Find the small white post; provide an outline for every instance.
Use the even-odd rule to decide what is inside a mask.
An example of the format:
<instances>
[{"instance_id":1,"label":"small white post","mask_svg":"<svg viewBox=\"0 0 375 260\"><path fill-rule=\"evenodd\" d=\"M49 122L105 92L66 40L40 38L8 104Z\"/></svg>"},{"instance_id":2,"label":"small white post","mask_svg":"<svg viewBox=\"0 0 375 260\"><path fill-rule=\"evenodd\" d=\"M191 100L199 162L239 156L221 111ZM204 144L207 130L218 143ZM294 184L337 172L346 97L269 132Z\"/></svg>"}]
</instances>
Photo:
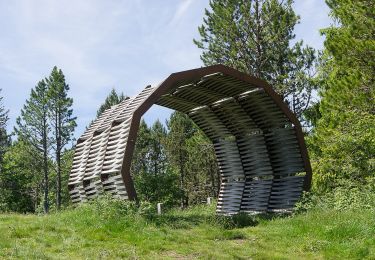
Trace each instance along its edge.
<instances>
[{"instance_id":1,"label":"small white post","mask_svg":"<svg viewBox=\"0 0 375 260\"><path fill-rule=\"evenodd\" d=\"M207 197L207 205L211 205L211 197Z\"/></svg>"},{"instance_id":2,"label":"small white post","mask_svg":"<svg viewBox=\"0 0 375 260\"><path fill-rule=\"evenodd\" d=\"M157 214L160 215L162 214L162 211L161 207L162 203L157 203Z\"/></svg>"}]
</instances>

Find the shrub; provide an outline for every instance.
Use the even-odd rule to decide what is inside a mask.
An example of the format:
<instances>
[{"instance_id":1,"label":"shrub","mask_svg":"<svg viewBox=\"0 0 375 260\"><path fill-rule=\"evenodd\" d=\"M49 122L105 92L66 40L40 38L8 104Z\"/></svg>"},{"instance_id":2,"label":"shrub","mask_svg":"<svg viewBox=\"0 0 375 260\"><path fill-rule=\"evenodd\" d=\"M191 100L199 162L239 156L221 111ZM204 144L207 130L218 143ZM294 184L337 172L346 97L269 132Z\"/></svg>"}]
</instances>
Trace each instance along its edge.
<instances>
[{"instance_id":1,"label":"shrub","mask_svg":"<svg viewBox=\"0 0 375 260\"><path fill-rule=\"evenodd\" d=\"M342 181L340 185L328 192L322 193L318 193L313 191L304 193L300 201L296 204L295 213L305 212L305 211L317 209L322 210L359 210L367 209L375 211L375 182L370 183L364 186L358 186L346 180L346 186Z\"/></svg>"}]
</instances>

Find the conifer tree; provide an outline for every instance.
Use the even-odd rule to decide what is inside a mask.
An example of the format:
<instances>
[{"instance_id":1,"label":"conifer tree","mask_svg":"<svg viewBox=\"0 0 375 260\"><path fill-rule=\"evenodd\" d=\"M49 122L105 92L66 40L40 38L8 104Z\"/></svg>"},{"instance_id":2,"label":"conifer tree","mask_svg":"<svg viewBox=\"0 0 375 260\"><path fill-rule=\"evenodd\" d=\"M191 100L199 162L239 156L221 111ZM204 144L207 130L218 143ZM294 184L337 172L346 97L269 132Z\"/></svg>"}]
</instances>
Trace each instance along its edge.
<instances>
[{"instance_id":1,"label":"conifer tree","mask_svg":"<svg viewBox=\"0 0 375 260\"><path fill-rule=\"evenodd\" d=\"M116 105L120 103L122 101L127 98L127 95L126 97L122 91L119 95L114 88L113 88L110 93L106 98L104 102L99 108L97 112L97 117L98 117L107 109L114 105Z\"/></svg>"},{"instance_id":2,"label":"conifer tree","mask_svg":"<svg viewBox=\"0 0 375 260\"><path fill-rule=\"evenodd\" d=\"M150 163L149 168L149 172L153 173L155 175L162 174L166 172L167 161L166 155L165 144L166 134L166 130L159 120L157 120L152 126L150 130L150 142L149 161Z\"/></svg>"},{"instance_id":3,"label":"conifer tree","mask_svg":"<svg viewBox=\"0 0 375 260\"><path fill-rule=\"evenodd\" d=\"M281 1L275 0L210 0L211 10L205 10L205 17L203 23L199 28L201 39L193 41L203 51L201 59L205 65L224 64L269 82L289 105L292 110L299 118L303 120L303 114L310 105L312 91L317 87L315 82L312 78L315 74L314 64L315 60L315 51L310 47L304 47L302 41L291 44L295 37L293 30L299 19L292 8L292 0Z\"/></svg>"},{"instance_id":4,"label":"conifer tree","mask_svg":"<svg viewBox=\"0 0 375 260\"><path fill-rule=\"evenodd\" d=\"M49 202L48 197L49 193L48 154L50 149L51 143L49 136L51 129L48 116L49 112L48 91L48 87L44 80L40 80L32 91L29 98L21 111L21 116L17 118L15 130L19 139L33 146L39 154L35 157L42 157L43 175L44 209L45 214L49 212Z\"/></svg>"},{"instance_id":5,"label":"conifer tree","mask_svg":"<svg viewBox=\"0 0 375 260\"><path fill-rule=\"evenodd\" d=\"M4 97L0 96L0 174L1 172L1 167L3 156L10 144L10 138L6 131L7 123L9 119L8 115L9 111L4 108L3 99L3 98ZM2 91L0 88L0 92Z\"/></svg>"},{"instance_id":6,"label":"conifer tree","mask_svg":"<svg viewBox=\"0 0 375 260\"><path fill-rule=\"evenodd\" d=\"M205 136L201 130L197 130L190 138L186 140L187 158L186 167L185 172L186 170L185 190L190 191L187 193L189 204L200 203L206 200L207 197L217 198L220 187L220 177L213 145L209 138Z\"/></svg>"},{"instance_id":7,"label":"conifer tree","mask_svg":"<svg viewBox=\"0 0 375 260\"><path fill-rule=\"evenodd\" d=\"M0 176L0 210L6 211L23 212L21 213L34 212L38 208L40 199L40 192L42 191L43 177L40 173L43 172L41 153L30 145L21 140L17 140L9 147L4 155L2 169Z\"/></svg>"},{"instance_id":8,"label":"conifer tree","mask_svg":"<svg viewBox=\"0 0 375 260\"><path fill-rule=\"evenodd\" d=\"M310 140L313 168L315 173L314 182L317 189L321 191L328 191L339 186L357 185L362 188L369 183L375 183L374 173L375 169L374 159L375 149L375 45L375 5L373 0L326 0L327 4L331 9L331 16L336 20L337 24L321 31L326 36L324 54L325 61L321 68L321 76L324 83L321 93L321 103L319 109L321 116Z\"/></svg>"},{"instance_id":9,"label":"conifer tree","mask_svg":"<svg viewBox=\"0 0 375 260\"><path fill-rule=\"evenodd\" d=\"M53 148L55 152L55 156L57 167L56 171L57 175L56 186L56 203L57 209L60 209L61 203L61 176L62 168L61 161L63 149L72 139L74 130L76 126L76 117L73 117L73 111L72 107L73 103L73 98L68 97L69 85L65 81L65 77L62 71L55 66L52 71L49 77L45 79L48 89L48 114L52 131Z\"/></svg>"},{"instance_id":10,"label":"conifer tree","mask_svg":"<svg viewBox=\"0 0 375 260\"><path fill-rule=\"evenodd\" d=\"M148 158L151 135L150 130L147 125L143 118L140 123L140 124L135 145L131 167L131 171L133 176L134 176L139 173L143 172L147 172Z\"/></svg>"},{"instance_id":11,"label":"conifer tree","mask_svg":"<svg viewBox=\"0 0 375 260\"><path fill-rule=\"evenodd\" d=\"M187 143L188 139L192 137L197 130L197 128L194 124L192 120L186 115L180 112L176 112L172 113L170 118L167 122L167 126L169 130L166 143L170 163L175 165L175 166L179 172L180 178L180 188L183 193L183 198L181 202L182 206L188 206L188 197L189 190L187 189L186 182L188 172L187 172L188 152L188 148Z\"/></svg>"}]
</instances>

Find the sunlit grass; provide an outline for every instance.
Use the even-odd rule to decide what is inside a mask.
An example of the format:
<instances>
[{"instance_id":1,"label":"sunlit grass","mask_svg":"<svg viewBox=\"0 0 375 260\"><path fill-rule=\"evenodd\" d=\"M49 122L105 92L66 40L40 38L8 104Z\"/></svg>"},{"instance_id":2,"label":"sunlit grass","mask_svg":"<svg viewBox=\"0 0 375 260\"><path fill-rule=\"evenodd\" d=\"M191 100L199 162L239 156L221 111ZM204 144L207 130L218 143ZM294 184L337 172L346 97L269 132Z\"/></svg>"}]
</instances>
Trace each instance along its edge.
<instances>
[{"instance_id":1,"label":"sunlit grass","mask_svg":"<svg viewBox=\"0 0 375 260\"><path fill-rule=\"evenodd\" d=\"M214 206L199 206L186 210L172 210L159 217L151 211L139 213L134 207L120 207L115 203L97 202L45 216L10 214L0 214L0 258L29 259L112 259L124 258L169 259L177 258L242 259L254 258L259 259L346 259L375 258L375 221L374 212L369 210L359 211L326 211L314 210L294 216L263 216L251 217L241 216L233 220L215 216Z\"/></svg>"}]
</instances>

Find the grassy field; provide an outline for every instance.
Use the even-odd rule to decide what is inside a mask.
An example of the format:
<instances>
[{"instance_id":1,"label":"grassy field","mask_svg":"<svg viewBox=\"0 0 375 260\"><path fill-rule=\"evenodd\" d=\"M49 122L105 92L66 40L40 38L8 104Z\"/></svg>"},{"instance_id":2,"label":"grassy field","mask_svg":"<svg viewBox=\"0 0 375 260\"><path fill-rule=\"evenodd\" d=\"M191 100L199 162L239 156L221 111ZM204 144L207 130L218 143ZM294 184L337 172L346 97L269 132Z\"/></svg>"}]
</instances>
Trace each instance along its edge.
<instances>
[{"instance_id":1,"label":"grassy field","mask_svg":"<svg viewBox=\"0 0 375 260\"><path fill-rule=\"evenodd\" d=\"M0 259L118 259L122 258L145 259L192 259L196 258L211 259L361 259L375 259L375 217L373 211L323 211L316 210L293 216L264 216L250 217L240 216L234 220L216 217L214 213L214 207L201 206L186 210L173 210L159 217L147 211L137 212L130 206L120 206L115 203L101 201L45 216L12 214L0 214Z\"/></svg>"}]
</instances>

